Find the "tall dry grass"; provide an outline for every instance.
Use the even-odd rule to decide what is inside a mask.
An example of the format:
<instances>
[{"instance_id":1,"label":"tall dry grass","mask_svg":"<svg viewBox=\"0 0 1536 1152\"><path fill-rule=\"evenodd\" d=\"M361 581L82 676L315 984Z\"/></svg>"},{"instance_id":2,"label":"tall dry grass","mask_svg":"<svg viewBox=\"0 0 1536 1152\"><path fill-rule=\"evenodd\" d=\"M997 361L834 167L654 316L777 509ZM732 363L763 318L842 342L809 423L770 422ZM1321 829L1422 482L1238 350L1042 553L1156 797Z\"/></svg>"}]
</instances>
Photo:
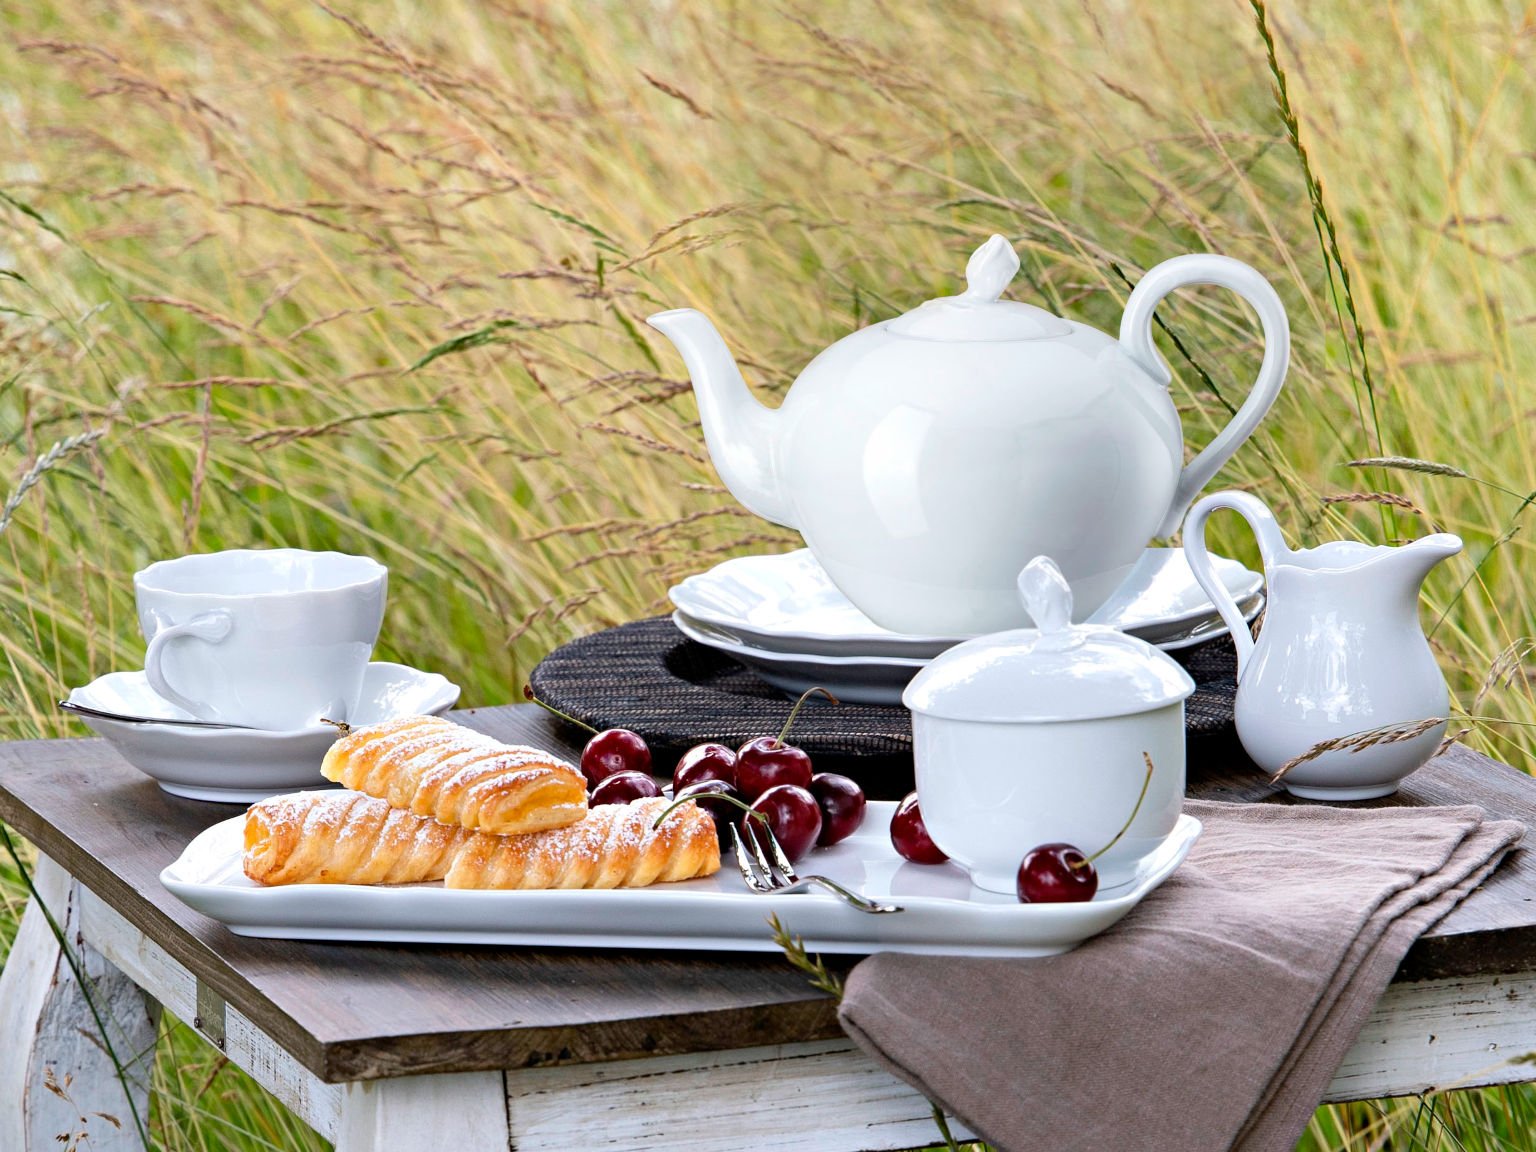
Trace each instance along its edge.
<instances>
[{"instance_id":1,"label":"tall dry grass","mask_svg":"<svg viewBox=\"0 0 1536 1152\"><path fill-rule=\"evenodd\" d=\"M1296 353L1286 395L1221 481L1260 492L1300 543L1346 535L1388 541L1440 528L1462 533L1469 550L1430 579L1425 619L1463 707L1483 717L1466 739L1524 767L1536 712L1527 672L1536 600L1527 589L1532 448L1533 215L1531 15L1508 5L1278 4L1267 20L1292 122L1285 121L1255 16L1246 3L921 4L583 3L447 0L428 4L38 1L0 11L0 464L18 498L0 543L0 712L7 735L68 734L51 703L67 687L142 659L127 577L162 555L255 543L338 548L378 555L394 575L383 656L441 670L465 684L468 703L507 701L543 651L571 635L662 608L668 582L729 553L789 546L793 538L741 513L709 469L678 359L642 325L649 310L687 304L708 309L770 401L815 352L845 332L955 287L970 248L991 230L1009 235L1025 258L1016 294L1110 329L1141 269L1182 250L1222 250L1272 277L1292 314ZM1191 444L1202 444L1240 398L1257 361L1253 325L1233 299L1202 291L1164 306L1165 340ZM169 1147L189 1147L175 1119L223 1081L166 1085L154 1129ZM1372 1113L1324 1112L1317 1146L1366 1148ZM241 1086L226 1093L278 1147L295 1138ZM1391 455L1441 462L1467 475L1347 465ZM1252 558L1251 543L1224 523L1224 549Z\"/></svg>"}]
</instances>

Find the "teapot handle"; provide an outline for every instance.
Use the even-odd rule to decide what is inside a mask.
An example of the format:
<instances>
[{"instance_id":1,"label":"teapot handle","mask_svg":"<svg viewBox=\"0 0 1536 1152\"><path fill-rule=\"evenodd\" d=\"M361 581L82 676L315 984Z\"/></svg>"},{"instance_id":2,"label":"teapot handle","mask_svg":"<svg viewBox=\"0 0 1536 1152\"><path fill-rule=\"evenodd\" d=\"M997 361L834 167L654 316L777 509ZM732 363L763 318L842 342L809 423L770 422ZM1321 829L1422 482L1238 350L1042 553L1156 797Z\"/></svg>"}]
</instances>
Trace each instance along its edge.
<instances>
[{"instance_id":1,"label":"teapot handle","mask_svg":"<svg viewBox=\"0 0 1536 1152\"><path fill-rule=\"evenodd\" d=\"M1239 680L1256 644L1249 626L1233 597L1214 570L1206 547L1205 532L1208 516L1221 508L1236 511L1249 523L1256 537L1263 565L1267 592L1273 568L1290 554L1278 524L1265 504L1252 495L1237 491L1222 491L1203 498L1191 509L1184 525L1184 553L1190 568L1200 586L1219 611L1231 634L1237 654L1237 673Z\"/></svg>"},{"instance_id":2,"label":"teapot handle","mask_svg":"<svg viewBox=\"0 0 1536 1152\"><path fill-rule=\"evenodd\" d=\"M1222 255L1196 254L1172 258L1147 271L1127 300L1120 329L1120 341L1128 356L1166 388L1171 382L1171 373L1154 345L1152 331L1155 308L1169 293L1181 287L1208 284L1228 288L1246 300L1258 314L1264 337L1264 352L1258 375L1249 395L1227 426L1183 469L1157 535L1172 536L1196 495L1257 427L1279 394L1289 364L1290 336L1285 308L1269 282L1246 264Z\"/></svg>"}]
</instances>

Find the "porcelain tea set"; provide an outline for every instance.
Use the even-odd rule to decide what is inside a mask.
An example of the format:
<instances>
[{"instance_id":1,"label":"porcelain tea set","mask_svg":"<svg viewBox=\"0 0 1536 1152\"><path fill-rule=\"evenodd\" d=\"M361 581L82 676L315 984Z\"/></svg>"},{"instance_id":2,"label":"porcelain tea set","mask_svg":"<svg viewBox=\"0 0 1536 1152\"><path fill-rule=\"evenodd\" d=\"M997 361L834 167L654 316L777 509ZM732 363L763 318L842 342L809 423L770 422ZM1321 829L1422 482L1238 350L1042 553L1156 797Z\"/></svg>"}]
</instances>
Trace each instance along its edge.
<instances>
[{"instance_id":1,"label":"porcelain tea set","mask_svg":"<svg viewBox=\"0 0 1536 1152\"><path fill-rule=\"evenodd\" d=\"M1020 845L1050 840L1103 844L1126 817L1151 758L1147 789L1127 832L1098 865L1105 890L1124 883L1175 827L1185 785L1184 704L1195 684L1167 652L1231 632L1238 655L1236 733L1252 760L1276 774L1324 741L1445 716L1449 693L1417 621L1418 588L1432 566L1461 549L1458 538L1440 533L1398 548L1340 542L1291 551L1269 511L1254 496L1226 491L1189 505L1268 413L1289 365L1289 328L1281 300L1257 271L1222 255L1178 256L1150 270L1130 294L1117 338L1001 296L1020 265L1008 240L994 235L969 258L965 291L854 332L813 358L775 411L754 399L718 331L699 311L677 308L648 318L679 350L694 385L709 455L730 492L752 512L801 533L807 550L732 560L673 587L674 621L685 636L728 653L786 692L822 683L856 701L905 704L912 714L916 781L929 833L985 890L1012 891ZM1172 290L1210 284L1234 290L1257 312L1265 342L1256 384L1229 424L1187 465L1167 367L1152 343L1153 310ZM1286 770L1283 785L1299 796L1345 801L1388 795L1437 749L1443 721L1412 738L1317 754ZM1264 573L1209 553L1202 538L1209 514L1234 508L1254 526ZM1184 524L1184 548L1148 548ZM1262 608L1266 612L1257 642L1249 627Z\"/></svg>"},{"instance_id":2,"label":"porcelain tea set","mask_svg":"<svg viewBox=\"0 0 1536 1152\"><path fill-rule=\"evenodd\" d=\"M321 718L365 725L398 716L446 711L458 700L459 688L440 675L370 658L384 618L388 570L365 556L273 548L190 555L153 564L134 575L138 619L148 644L143 671L111 673L71 692L64 705L167 792L195 799L249 803L289 789L316 786L319 765L337 732Z\"/></svg>"},{"instance_id":3,"label":"porcelain tea set","mask_svg":"<svg viewBox=\"0 0 1536 1152\"><path fill-rule=\"evenodd\" d=\"M929 834L984 890L1012 893L1021 844L1114 844L1098 864L1103 891L1133 882L1176 834L1185 784L1184 705L1195 684L1168 652L1230 633L1237 650L1236 732L1249 757L1298 796L1337 801L1384 796L1436 751L1449 694L1416 618L1420 582L1462 542L1440 533L1398 548L1339 542L1292 551L1263 503L1239 491L1194 498L1265 416L1284 382L1290 335L1281 301L1259 273L1222 255L1179 256L1150 270L1130 295L1117 338L1002 296L1020 264L1008 241L994 235L968 261L965 290L849 335L814 358L775 411L754 399L714 325L690 308L649 318L678 348L694 382L708 451L728 489L752 512L802 533L806 550L730 560L673 587L674 619L683 635L729 653L787 692L827 684L848 700L904 705L911 711L916 780ZM321 718L360 723L451 708L459 689L440 676L369 660L383 620L387 570L364 557L281 549L189 556L150 565L134 577L139 618L148 645L143 672L115 672L71 693L67 704L167 791L200 799L248 800L309 785L334 732ZM1229 424L1187 465L1167 367L1152 344L1153 310L1167 294L1188 284L1228 287L1254 307L1265 338L1256 384ZM1204 527L1216 509L1237 510L1256 532L1263 573L1207 551ZM1418 721L1416 736L1315 754L1318 743ZM1183 525L1184 547L1148 547ZM1264 611L1257 641L1249 626Z\"/></svg>"}]
</instances>

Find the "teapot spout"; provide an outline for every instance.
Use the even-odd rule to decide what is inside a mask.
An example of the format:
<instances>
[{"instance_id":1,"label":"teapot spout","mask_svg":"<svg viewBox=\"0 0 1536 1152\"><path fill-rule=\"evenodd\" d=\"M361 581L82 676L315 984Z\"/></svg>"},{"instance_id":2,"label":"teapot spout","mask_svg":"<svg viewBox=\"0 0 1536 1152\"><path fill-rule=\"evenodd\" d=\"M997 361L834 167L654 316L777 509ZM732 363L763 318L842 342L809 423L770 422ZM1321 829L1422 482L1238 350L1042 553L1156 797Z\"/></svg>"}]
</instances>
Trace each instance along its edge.
<instances>
[{"instance_id":1,"label":"teapot spout","mask_svg":"<svg viewBox=\"0 0 1536 1152\"><path fill-rule=\"evenodd\" d=\"M712 322L695 309L674 309L648 316L647 323L667 337L680 352L690 376L710 457L725 486L742 505L764 519L791 528L796 528L778 471L780 413L761 404L751 393L725 343Z\"/></svg>"}]
</instances>

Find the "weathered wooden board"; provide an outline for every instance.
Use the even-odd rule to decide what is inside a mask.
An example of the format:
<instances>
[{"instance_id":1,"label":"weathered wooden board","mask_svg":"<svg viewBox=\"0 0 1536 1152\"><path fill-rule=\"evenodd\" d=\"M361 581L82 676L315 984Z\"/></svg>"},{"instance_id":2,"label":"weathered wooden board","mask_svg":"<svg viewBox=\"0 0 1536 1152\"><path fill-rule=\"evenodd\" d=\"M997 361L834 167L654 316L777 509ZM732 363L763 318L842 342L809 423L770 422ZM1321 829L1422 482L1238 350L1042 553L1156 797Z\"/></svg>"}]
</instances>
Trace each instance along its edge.
<instances>
[{"instance_id":1,"label":"weathered wooden board","mask_svg":"<svg viewBox=\"0 0 1536 1152\"><path fill-rule=\"evenodd\" d=\"M161 1006L82 938L82 890L61 867L43 856L33 876L37 894L54 918L51 926L35 899L30 901L0 980L0 1149L90 1148L99 1152L132 1152L143 1147L139 1126L149 1124L149 1083ZM63 955L54 928L71 944L71 957ZM120 1078L109 1054L109 1046L124 1068ZM83 975L89 989L89 1003L78 978ZM106 1027L105 1042L96 1018Z\"/></svg>"},{"instance_id":2,"label":"weathered wooden board","mask_svg":"<svg viewBox=\"0 0 1536 1152\"><path fill-rule=\"evenodd\" d=\"M222 1002L167 952L89 890L80 889L79 932L102 957L179 1019L193 1026L235 1063L286 1105L309 1126L334 1141L341 1114L342 1087L323 1082L262 1031L236 1007Z\"/></svg>"},{"instance_id":3,"label":"weathered wooden board","mask_svg":"<svg viewBox=\"0 0 1536 1152\"><path fill-rule=\"evenodd\" d=\"M577 1148L598 1152L720 1152L744 1148L794 1152L824 1152L828 1149L893 1150L933 1145L940 1139L928 1101L844 1040L621 1062L600 1067L572 1066L510 1073L507 1078L508 1106L517 1152L561 1152ZM952 1131L961 1139L971 1134L951 1119Z\"/></svg>"},{"instance_id":4,"label":"weathered wooden board","mask_svg":"<svg viewBox=\"0 0 1536 1152\"><path fill-rule=\"evenodd\" d=\"M508 1112L502 1073L476 1072L357 1082L341 1086L342 1108L334 1140L336 1152L391 1152L409 1149L437 1149L472 1152L481 1150L519 1152L508 1126Z\"/></svg>"},{"instance_id":5,"label":"weathered wooden board","mask_svg":"<svg viewBox=\"0 0 1536 1152\"><path fill-rule=\"evenodd\" d=\"M1534 1077L1530 1059L1536 1052L1536 968L1494 977L1455 978L1395 983L1389 987L1335 1075L1326 1097L1330 1101L1369 1099L1527 1081Z\"/></svg>"}]
</instances>

